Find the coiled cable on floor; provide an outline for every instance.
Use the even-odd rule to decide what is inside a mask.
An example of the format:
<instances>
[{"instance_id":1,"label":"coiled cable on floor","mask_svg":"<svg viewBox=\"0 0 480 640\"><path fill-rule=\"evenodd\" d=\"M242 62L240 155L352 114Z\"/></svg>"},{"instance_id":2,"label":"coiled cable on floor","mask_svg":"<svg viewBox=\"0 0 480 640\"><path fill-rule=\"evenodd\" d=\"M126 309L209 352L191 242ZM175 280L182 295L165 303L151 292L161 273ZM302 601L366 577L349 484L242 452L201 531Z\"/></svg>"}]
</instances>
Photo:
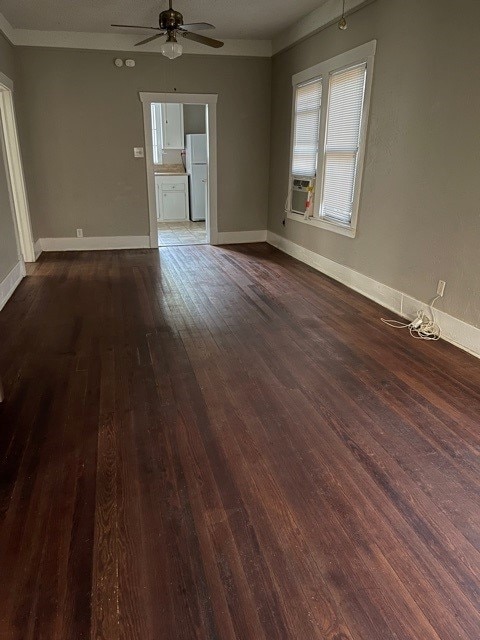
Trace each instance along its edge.
<instances>
[{"instance_id":1,"label":"coiled cable on floor","mask_svg":"<svg viewBox=\"0 0 480 640\"><path fill-rule=\"evenodd\" d=\"M382 322L393 328L402 329L407 328L411 336L416 339L431 340L436 340L440 339L441 333L440 326L436 323L434 315L434 305L440 296L436 296L429 306L430 316L423 310L418 311L415 319L408 323L391 319L380 318Z\"/></svg>"}]
</instances>

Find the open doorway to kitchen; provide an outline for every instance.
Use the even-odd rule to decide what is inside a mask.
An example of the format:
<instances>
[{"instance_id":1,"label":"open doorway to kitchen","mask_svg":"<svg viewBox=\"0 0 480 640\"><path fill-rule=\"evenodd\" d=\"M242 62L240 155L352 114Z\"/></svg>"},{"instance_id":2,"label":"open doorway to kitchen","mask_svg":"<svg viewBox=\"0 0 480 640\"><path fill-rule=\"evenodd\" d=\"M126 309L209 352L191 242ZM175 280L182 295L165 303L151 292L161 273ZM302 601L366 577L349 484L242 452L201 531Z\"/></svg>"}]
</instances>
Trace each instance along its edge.
<instances>
[{"instance_id":1,"label":"open doorway to kitchen","mask_svg":"<svg viewBox=\"0 0 480 640\"><path fill-rule=\"evenodd\" d=\"M208 139L206 117L206 105L198 104L184 104L152 103L151 108L153 154L156 204L158 225L158 246L201 244L207 244L206 225L208 200L207 195L208 161Z\"/></svg>"},{"instance_id":2,"label":"open doorway to kitchen","mask_svg":"<svg viewBox=\"0 0 480 640\"><path fill-rule=\"evenodd\" d=\"M216 95L170 94L140 93L143 104L146 150L146 164L149 201L150 243L152 247L163 246L216 243L217 234L216 195Z\"/></svg>"}]
</instances>

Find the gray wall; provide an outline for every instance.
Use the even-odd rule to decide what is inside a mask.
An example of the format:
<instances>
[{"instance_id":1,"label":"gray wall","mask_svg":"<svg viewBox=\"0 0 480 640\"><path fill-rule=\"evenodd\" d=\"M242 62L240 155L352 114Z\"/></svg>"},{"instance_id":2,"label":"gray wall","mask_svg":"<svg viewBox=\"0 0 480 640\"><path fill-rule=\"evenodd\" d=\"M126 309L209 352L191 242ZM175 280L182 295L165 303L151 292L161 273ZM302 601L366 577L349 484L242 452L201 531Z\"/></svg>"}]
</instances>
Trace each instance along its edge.
<instances>
[{"instance_id":1,"label":"gray wall","mask_svg":"<svg viewBox=\"0 0 480 640\"><path fill-rule=\"evenodd\" d=\"M423 301L427 301L434 295L438 279L447 281L445 296L437 307L469 323L480 326L480 179L480 138L479 131L480 85L478 81L480 64L480 3L475 0L463 0L459 3L446 0L378 0L350 17L348 31L340 32L334 25L274 57L272 72L272 101L269 230ZM364 175L357 235L354 239L289 220L285 229L282 224L288 177L291 106L291 75L372 39L378 40Z\"/></svg>"},{"instance_id":2,"label":"gray wall","mask_svg":"<svg viewBox=\"0 0 480 640\"><path fill-rule=\"evenodd\" d=\"M204 105L189 105L187 104L183 106L184 124L184 129L185 135L192 134L202 134L206 133L206 109Z\"/></svg>"},{"instance_id":3,"label":"gray wall","mask_svg":"<svg viewBox=\"0 0 480 640\"><path fill-rule=\"evenodd\" d=\"M0 130L0 282L5 278L18 261L18 253L13 216L7 179L6 166L3 148L3 142ZM11 79L14 80L14 67L13 48L5 38L0 33L0 70Z\"/></svg>"},{"instance_id":4,"label":"gray wall","mask_svg":"<svg viewBox=\"0 0 480 640\"><path fill-rule=\"evenodd\" d=\"M135 53L135 69L114 67L113 60L117 57L132 57L131 53L30 48L17 48L16 55L19 99L18 116L34 237L73 237L80 226L86 236L143 235L149 234L145 161L133 158L133 146L144 146L142 107L138 97L138 91L201 93L218 93L218 222L220 231L236 231L265 228L268 204L268 170L271 60L263 58L240 58L220 56L184 56L172 62L158 54Z\"/></svg>"}]
</instances>

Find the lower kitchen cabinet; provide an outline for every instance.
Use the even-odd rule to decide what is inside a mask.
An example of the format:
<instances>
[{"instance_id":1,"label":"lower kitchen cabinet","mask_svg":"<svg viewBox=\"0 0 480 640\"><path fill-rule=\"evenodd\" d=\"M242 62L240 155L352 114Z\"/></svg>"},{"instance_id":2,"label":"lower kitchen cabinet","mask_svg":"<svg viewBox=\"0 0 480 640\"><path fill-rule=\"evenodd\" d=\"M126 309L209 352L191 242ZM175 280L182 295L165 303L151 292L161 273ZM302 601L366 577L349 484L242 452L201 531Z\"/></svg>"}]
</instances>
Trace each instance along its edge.
<instances>
[{"instance_id":1,"label":"lower kitchen cabinet","mask_svg":"<svg viewBox=\"0 0 480 640\"><path fill-rule=\"evenodd\" d=\"M188 175L155 175L155 182L157 209L157 217L159 221L174 221L189 220L189 214Z\"/></svg>"}]
</instances>

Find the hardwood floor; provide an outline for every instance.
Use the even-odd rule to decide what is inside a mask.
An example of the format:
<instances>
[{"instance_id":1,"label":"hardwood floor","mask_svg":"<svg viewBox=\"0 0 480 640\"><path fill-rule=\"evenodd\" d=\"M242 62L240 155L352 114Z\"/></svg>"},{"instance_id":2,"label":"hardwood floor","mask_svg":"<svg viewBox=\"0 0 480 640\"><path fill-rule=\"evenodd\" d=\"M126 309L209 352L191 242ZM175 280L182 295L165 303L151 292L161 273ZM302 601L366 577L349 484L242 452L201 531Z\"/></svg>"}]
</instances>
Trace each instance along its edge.
<instances>
[{"instance_id":1,"label":"hardwood floor","mask_svg":"<svg viewBox=\"0 0 480 640\"><path fill-rule=\"evenodd\" d=\"M382 308L264 244L219 248L207 246L170 247L159 250L43 254L0 315L0 364L7 400L0 408L0 640L171 640L478 640L480 636L479 494L480 384L479 361L445 343L423 343L379 323Z\"/></svg>"}]
</instances>

